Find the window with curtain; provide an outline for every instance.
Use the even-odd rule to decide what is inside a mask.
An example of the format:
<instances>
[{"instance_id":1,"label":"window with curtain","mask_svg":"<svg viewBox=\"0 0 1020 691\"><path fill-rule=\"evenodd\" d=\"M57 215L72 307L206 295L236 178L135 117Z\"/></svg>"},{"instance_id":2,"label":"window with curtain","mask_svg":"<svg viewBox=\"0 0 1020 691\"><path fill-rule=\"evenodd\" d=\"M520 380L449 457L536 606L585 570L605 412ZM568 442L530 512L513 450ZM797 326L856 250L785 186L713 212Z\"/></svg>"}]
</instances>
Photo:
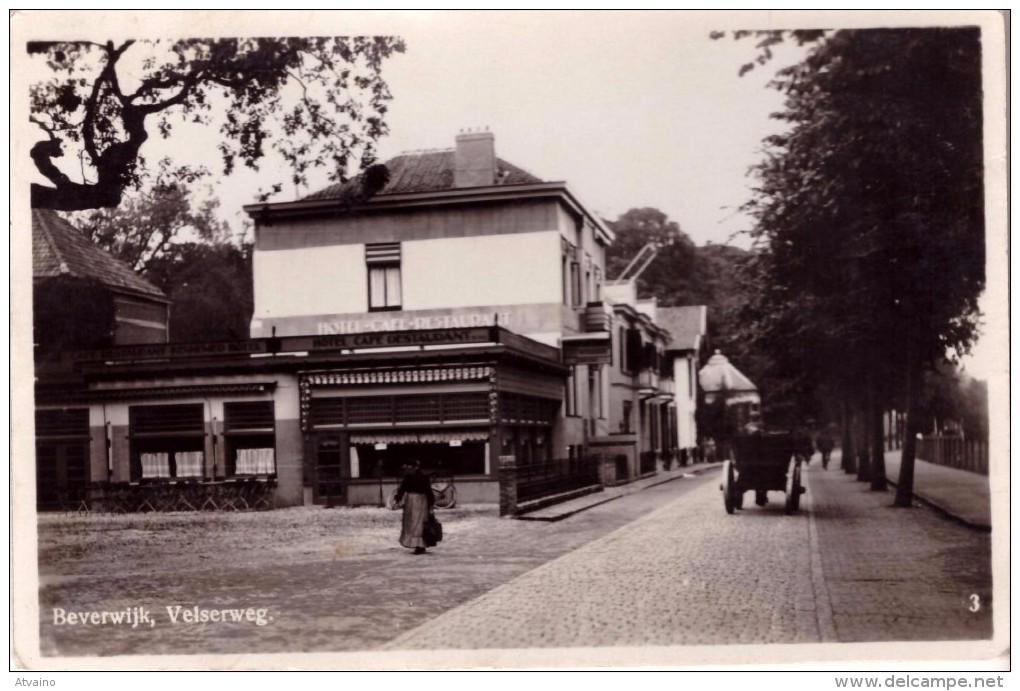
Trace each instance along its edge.
<instances>
[{"instance_id":1,"label":"window with curtain","mask_svg":"<svg viewBox=\"0 0 1020 691\"><path fill-rule=\"evenodd\" d=\"M188 479L198 479L205 476L205 431L204 406L200 404L142 405L129 407L129 432L132 481L168 480L177 478Z\"/></svg>"},{"instance_id":2,"label":"window with curtain","mask_svg":"<svg viewBox=\"0 0 1020 691\"><path fill-rule=\"evenodd\" d=\"M243 476L270 476L276 474L275 443L275 421L274 402L270 401L230 402L224 403L224 434L226 447L225 460L225 473L226 477Z\"/></svg>"},{"instance_id":3,"label":"window with curtain","mask_svg":"<svg viewBox=\"0 0 1020 691\"><path fill-rule=\"evenodd\" d=\"M381 243L366 245L366 260L368 276L368 303L370 311L397 310L401 308L402 304L401 252L400 243Z\"/></svg>"}]
</instances>

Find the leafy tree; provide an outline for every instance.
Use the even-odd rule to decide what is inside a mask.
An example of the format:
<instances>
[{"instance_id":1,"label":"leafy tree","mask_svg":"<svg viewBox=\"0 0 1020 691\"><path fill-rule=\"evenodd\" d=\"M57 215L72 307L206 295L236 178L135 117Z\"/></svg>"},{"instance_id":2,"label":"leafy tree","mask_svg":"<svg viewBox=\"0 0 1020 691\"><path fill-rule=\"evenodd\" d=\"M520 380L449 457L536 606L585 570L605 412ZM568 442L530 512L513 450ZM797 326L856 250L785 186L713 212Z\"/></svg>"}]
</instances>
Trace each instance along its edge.
<instances>
[{"instance_id":1,"label":"leafy tree","mask_svg":"<svg viewBox=\"0 0 1020 691\"><path fill-rule=\"evenodd\" d=\"M151 263L171 251L174 244L189 239L209 243L225 242L229 239L230 227L216 215L219 204L214 198L199 202L193 200L190 186L169 182L161 182L148 191L130 195L117 208L89 210L75 214L73 221L90 239L139 272L144 273Z\"/></svg>"},{"instance_id":2,"label":"leafy tree","mask_svg":"<svg viewBox=\"0 0 1020 691\"><path fill-rule=\"evenodd\" d=\"M922 408L923 426L925 430L954 428L958 425L966 437L976 439L987 439L988 431L988 412L987 385L968 376L952 363L943 363L925 375Z\"/></svg>"},{"instance_id":3,"label":"leafy tree","mask_svg":"<svg viewBox=\"0 0 1020 691\"><path fill-rule=\"evenodd\" d=\"M392 37L319 37L311 38L234 38L105 42L29 42L28 53L44 61L53 77L31 85L31 119L46 136L31 148L31 159L48 184L31 184L32 207L70 211L117 206L125 190L138 187L143 164L141 148L153 133L168 139L181 121L219 126L222 137L218 153L226 175L239 163L255 168L271 143L289 165L294 184L304 184L309 169L328 166L331 180L342 180L358 152L365 166L373 163L375 142L387 131L384 119L390 94L380 72L385 59L404 50L403 41ZM173 166L166 160L160 165L186 183L208 172L202 169ZM381 175L368 175L365 179L379 183Z\"/></svg>"},{"instance_id":4,"label":"leafy tree","mask_svg":"<svg viewBox=\"0 0 1020 691\"><path fill-rule=\"evenodd\" d=\"M705 305L707 309L709 348L720 348L754 380L763 369L758 354L748 350L740 339L739 310L746 301L750 284L742 279L743 266L749 259L749 253L739 247L711 244L696 247L678 224L661 211L653 208L634 208L609 223L618 238L607 252L607 273L611 279L618 275L646 244L655 244L659 253L638 279L638 291L641 298L656 297L661 306Z\"/></svg>"},{"instance_id":5,"label":"leafy tree","mask_svg":"<svg viewBox=\"0 0 1020 691\"><path fill-rule=\"evenodd\" d=\"M675 221L671 221L665 213L653 208L634 208L608 223L616 235L616 239L607 252L606 268L608 279L615 279L646 244L653 244L659 252L637 280L638 293L641 298L657 297L661 305L669 306L695 304L691 299L695 289L694 277L695 245Z\"/></svg>"},{"instance_id":6,"label":"leafy tree","mask_svg":"<svg viewBox=\"0 0 1020 691\"><path fill-rule=\"evenodd\" d=\"M145 273L146 277L162 289L171 301L169 330L171 342L204 342L247 339L249 335L250 319L253 311L251 245L238 246L228 243L205 243L191 242L173 245L170 251L152 260Z\"/></svg>"},{"instance_id":7,"label":"leafy tree","mask_svg":"<svg viewBox=\"0 0 1020 691\"><path fill-rule=\"evenodd\" d=\"M787 95L785 110L776 116L789 124L788 132L767 139L766 160L757 167L760 183L748 208L756 218L757 251L752 272L758 287L746 312L754 345L771 354L777 376L790 382L791 393L803 402L824 389L841 392L850 417L863 421L857 442L875 489L885 489L880 418L882 406L907 398L908 421L896 504L909 505L912 493L915 434L918 430L923 375L950 354L966 353L976 336L979 296L984 287L984 237L981 129L980 30L966 28L838 31L820 39L803 62L780 71L773 85Z\"/></svg>"}]
</instances>

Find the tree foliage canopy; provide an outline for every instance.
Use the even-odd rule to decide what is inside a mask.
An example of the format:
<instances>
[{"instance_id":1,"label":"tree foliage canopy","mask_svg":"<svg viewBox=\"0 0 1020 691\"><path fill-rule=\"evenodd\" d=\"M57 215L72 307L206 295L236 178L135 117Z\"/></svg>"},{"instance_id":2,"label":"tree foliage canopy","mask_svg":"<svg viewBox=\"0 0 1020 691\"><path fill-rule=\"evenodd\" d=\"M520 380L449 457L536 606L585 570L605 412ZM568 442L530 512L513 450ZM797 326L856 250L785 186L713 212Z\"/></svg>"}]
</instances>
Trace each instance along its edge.
<instances>
[{"instance_id":1,"label":"tree foliage canopy","mask_svg":"<svg viewBox=\"0 0 1020 691\"><path fill-rule=\"evenodd\" d=\"M638 292L641 297L656 296L662 305L675 305L694 304L688 301L693 288L695 253L695 246L677 222L670 220L666 214L655 208L634 208L621 215L617 220L607 223L617 236L607 253L606 268L608 278L615 279L646 244L653 244L658 250L657 255L637 280Z\"/></svg>"},{"instance_id":2,"label":"tree foliage canopy","mask_svg":"<svg viewBox=\"0 0 1020 691\"><path fill-rule=\"evenodd\" d=\"M748 208L756 219L755 298L746 311L749 338L774 357L778 376L799 378L805 393L827 378L849 387L871 370L890 396L910 366L933 366L949 352L965 353L977 335L979 297L984 287L984 245L980 36L977 29L844 30L822 38L803 62L780 71L773 85L787 95L785 110L775 116L789 124L788 132L767 139L766 159L757 169L760 183Z\"/></svg>"},{"instance_id":3,"label":"tree foliage canopy","mask_svg":"<svg viewBox=\"0 0 1020 691\"><path fill-rule=\"evenodd\" d=\"M402 40L390 37L320 37L312 38L234 38L105 42L33 42L27 51L44 61L52 77L31 85L31 119L46 136L31 148L31 159L48 184L32 184L33 207L75 210L117 206L124 191L138 186L142 169L141 148L153 131L167 139L181 122L220 125L219 155L226 175L239 163L255 168L270 144L290 166L292 182L303 185L311 168L328 167L331 180L344 180L350 164L359 157L366 166L374 162L374 143L387 131L384 118L391 95L380 73L385 59L405 49ZM168 160L160 163L186 183L207 172L206 168L172 167Z\"/></svg>"},{"instance_id":4,"label":"tree foliage canopy","mask_svg":"<svg viewBox=\"0 0 1020 691\"><path fill-rule=\"evenodd\" d=\"M171 252L175 244L188 241L212 244L227 242L231 233L228 225L217 216L218 200L210 198L204 201L194 200L190 187L177 183L159 183L148 190L125 197L119 207L84 211L74 215L73 222L94 242L138 272L145 273L152 263Z\"/></svg>"}]
</instances>

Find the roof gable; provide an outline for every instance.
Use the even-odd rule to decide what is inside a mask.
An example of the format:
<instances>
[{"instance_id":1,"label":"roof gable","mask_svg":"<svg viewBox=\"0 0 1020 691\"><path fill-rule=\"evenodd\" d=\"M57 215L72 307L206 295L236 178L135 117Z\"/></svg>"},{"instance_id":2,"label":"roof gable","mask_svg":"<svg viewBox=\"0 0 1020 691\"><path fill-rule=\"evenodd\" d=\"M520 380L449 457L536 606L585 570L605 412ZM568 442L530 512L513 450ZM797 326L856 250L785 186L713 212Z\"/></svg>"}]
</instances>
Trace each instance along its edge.
<instances>
[{"instance_id":1,"label":"roof gable","mask_svg":"<svg viewBox=\"0 0 1020 691\"><path fill-rule=\"evenodd\" d=\"M33 260L33 279L66 276L95 280L112 289L153 297L166 300L165 294L153 284L138 275L129 267L92 242L57 213L47 209L32 209Z\"/></svg>"},{"instance_id":2,"label":"roof gable","mask_svg":"<svg viewBox=\"0 0 1020 691\"><path fill-rule=\"evenodd\" d=\"M454 149L401 154L384 163L389 173L389 180L376 195L421 193L454 189ZM545 181L497 157L497 186L541 183ZM361 189L362 175L348 182L335 184L304 197L304 200L338 199L358 194Z\"/></svg>"},{"instance_id":3,"label":"roof gable","mask_svg":"<svg viewBox=\"0 0 1020 691\"><path fill-rule=\"evenodd\" d=\"M656 318L657 324L671 333L672 340L669 346L670 350L699 350L701 339L705 334L706 318L707 307L702 305L697 306L665 307L658 307Z\"/></svg>"}]
</instances>

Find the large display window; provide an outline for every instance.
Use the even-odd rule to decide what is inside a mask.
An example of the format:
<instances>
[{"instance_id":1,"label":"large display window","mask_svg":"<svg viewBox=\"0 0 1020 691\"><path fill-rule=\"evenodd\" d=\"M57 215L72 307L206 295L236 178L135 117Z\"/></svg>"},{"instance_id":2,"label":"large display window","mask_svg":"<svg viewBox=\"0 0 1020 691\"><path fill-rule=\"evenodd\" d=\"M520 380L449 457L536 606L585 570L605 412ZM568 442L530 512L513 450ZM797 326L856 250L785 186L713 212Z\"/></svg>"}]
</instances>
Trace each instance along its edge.
<instances>
[{"instance_id":1,"label":"large display window","mask_svg":"<svg viewBox=\"0 0 1020 691\"><path fill-rule=\"evenodd\" d=\"M276 476L275 443L275 418L273 401L254 401L252 402L224 402L224 433L225 449L224 470L226 477L259 477Z\"/></svg>"},{"instance_id":2,"label":"large display window","mask_svg":"<svg viewBox=\"0 0 1020 691\"><path fill-rule=\"evenodd\" d=\"M129 428L131 463L131 481L138 482L178 479L199 479L204 477L205 457L204 451L205 427L203 403L191 404L140 406L129 406Z\"/></svg>"}]
</instances>

